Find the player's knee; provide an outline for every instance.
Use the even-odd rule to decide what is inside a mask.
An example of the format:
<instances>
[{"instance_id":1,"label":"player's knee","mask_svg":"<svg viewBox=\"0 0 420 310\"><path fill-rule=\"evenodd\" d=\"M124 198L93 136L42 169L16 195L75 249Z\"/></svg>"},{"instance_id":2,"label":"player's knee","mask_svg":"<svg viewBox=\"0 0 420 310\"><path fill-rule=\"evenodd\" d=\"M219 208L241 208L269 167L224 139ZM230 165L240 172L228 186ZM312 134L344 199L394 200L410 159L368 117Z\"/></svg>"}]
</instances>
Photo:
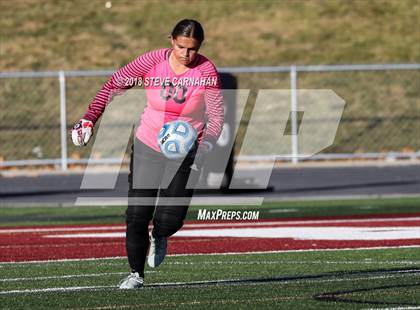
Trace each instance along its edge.
<instances>
[{"instance_id":1,"label":"player's knee","mask_svg":"<svg viewBox=\"0 0 420 310\"><path fill-rule=\"evenodd\" d=\"M144 220L148 222L150 221L153 215L154 210L154 206L138 205L129 205L127 208L125 215L126 215L126 222L135 221L142 221Z\"/></svg>"},{"instance_id":2,"label":"player's knee","mask_svg":"<svg viewBox=\"0 0 420 310\"><path fill-rule=\"evenodd\" d=\"M126 220L126 241L129 243L133 241L133 242L138 243L138 240L141 240L145 238L147 239L148 237L148 229L149 223L146 219L142 219L130 217L129 216Z\"/></svg>"},{"instance_id":3,"label":"player's knee","mask_svg":"<svg viewBox=\"0 0 420 310\"><path fill-rule=\"evenodd\" d=\"M144 234L148 232L148 226L150 222L153 215L153 210L149 210L142 206L129 206L126 211L126 219L125 217L127 228L127 238L133 236L140 235Z\"/></svg>"},{"instance_id":4,"label":"player's knee","mask_svg":"<svg viewBox=\"0 0 420 310\"><path fill-rule=\"evenodd\" d=\"M183 223L184 217L182 216L171 214L157 214L154 218L154 233L158 236L168 237L172 235L178 231L183 225Z\"/></svg>"}]
</instances>

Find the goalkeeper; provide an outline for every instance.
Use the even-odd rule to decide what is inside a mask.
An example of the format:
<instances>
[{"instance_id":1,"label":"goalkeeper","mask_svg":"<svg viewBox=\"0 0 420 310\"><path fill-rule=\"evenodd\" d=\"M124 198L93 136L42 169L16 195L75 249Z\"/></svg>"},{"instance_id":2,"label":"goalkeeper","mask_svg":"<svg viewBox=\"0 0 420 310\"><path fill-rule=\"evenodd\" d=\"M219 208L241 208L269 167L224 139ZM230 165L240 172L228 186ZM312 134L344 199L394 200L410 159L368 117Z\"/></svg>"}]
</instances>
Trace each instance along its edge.
<instances>
[{"instance_id":1,"label":"goalkeeper","mask_svg":"<svg viewBox=\"0 0 420 310\"><path fill-rule=\"evenodd\" d=\"M165 81L165 83L144 83L147 95L147 103L140 120L140 124L136 130L134 144L132 148L129 178L128 206L126 212L126 249L131 272L120 284L120 289L132 289L142 287L144 280L144 267L146 259L150 267L158 267L162 262L167 252L167 238L175 233L182 227L193 192L191 185L198 181L200 169L195 169L195 158L211 151L221 132L224 117L223 98L221 92L220 79L215 67L210 60L198 53L204 38L204 32L200 23L194 20L184 19L177 23L170 36L171 48L164 48L145 53L115 72L93 99L83 117L72 129L72 139L74 144L78 146L86 145L93 133L93 127L104 111L112 96L136 85L138 81ZM182 160L167 159L160 151L157 141L159 131L163 124L175 120L188 121L197 131L197 147L192 149ZM171 83L180 80L195 81L192 85ZM153 227L150 236L148 226L153 218ZM173 203L167 203L169 199L178 199Z\"/></svg>"}]
</instances>

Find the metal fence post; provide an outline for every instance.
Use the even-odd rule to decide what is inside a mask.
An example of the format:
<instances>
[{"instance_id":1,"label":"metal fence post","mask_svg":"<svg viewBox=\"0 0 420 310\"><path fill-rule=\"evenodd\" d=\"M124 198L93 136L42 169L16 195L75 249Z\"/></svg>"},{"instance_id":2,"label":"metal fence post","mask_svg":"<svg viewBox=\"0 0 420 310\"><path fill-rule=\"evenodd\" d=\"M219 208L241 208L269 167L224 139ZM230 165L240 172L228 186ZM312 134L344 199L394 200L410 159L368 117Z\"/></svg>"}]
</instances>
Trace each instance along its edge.
<instances>
[{"instance_id":1,"label":"metal fence post","mask_svg":"<svg viewBox=\"0 0 420 310\"><path fill-rule=\"evenodd\" d=\"M66 113L66 86L65 75L64 71L59 71L60 96L60 121L61 143L61 170L66 171L68 167L67 148L67 136Z\"/></svg>"},{"instance_id":2,"label":"metal fence post","mask_svg":"<svg viewBox=\"0 0 420 310\"><path fill-rule=\"evenodd\" d=\"M366 64L332 65L266 66L242 67L230 67L218 68L219 73L279 73L290 74L290 83L291 97L290 101L291 141L291 153L286 155L291 157L291 162L296 163L307 160L340 160L365 159L386 160L388 155L396 159L410 159L415 160L420 159L420 151L398 151L398 148L392 151L384 152L378 149L367 153L324 153L324 152L300 159L299 153L298 120L297 72L304 72L310 73L321 72L354 72L409 71L419 73L420 67L420 63L404 64ZM50 155L43 159L20 159L14 160L13 157L18 155L20 150L16 148L16 152L4 155L1 153L7 160L0 161L0 170L4 167L29 166L54 165L64 170L68 169L68 163L86 164L90 161L99 164L120 164L120 158L105 158L92 160L87 158L73 159L67 157L67 145L66 110L66 77L102 77L109 76L116 71L112 70L102 70L92 71L80 70L78 71L46 71L36 72L32 71L16 72L0 72L0 80L5 79L34 78L59 78L60 88L60 121L61 155L50 159ZM258 161L271 159L271 157L263 155L240 156L249 161ZM277 155L282 157L286 154L279 154ZM2 99L10 100L7 97Z\"/></svg>"},{"instance_id":3,"label":"metal fence post","mask_svg":"<svg viewBox=\"0 0 420 310\"><path fill-rule=\"evenodd\" d=\"M292 65L290 68L291 90L291 134L292 156L292 163L297 164L299 159L298 158L299 155L298 144L297 110L297 73L296 66Z\"/></svg>"}]
</instances>

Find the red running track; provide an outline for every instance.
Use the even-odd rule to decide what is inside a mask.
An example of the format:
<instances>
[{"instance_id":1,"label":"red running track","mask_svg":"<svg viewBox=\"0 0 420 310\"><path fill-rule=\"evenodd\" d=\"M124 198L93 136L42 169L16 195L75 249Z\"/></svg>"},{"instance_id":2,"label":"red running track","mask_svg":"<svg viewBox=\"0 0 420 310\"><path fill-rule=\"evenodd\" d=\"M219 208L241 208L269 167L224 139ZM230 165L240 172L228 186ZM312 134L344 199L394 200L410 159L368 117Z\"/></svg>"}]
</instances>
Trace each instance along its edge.
<instances>
[{"instance_id":1,"label":"red running track","mask_svg":"<svg viewBox=\"0 0 420 310\"><path fill-rule=\"evenodd\" d=\"M420 246L420 214L409 215L386 215L306 218L272 219L245 222L241 221L188 221L180 232L180 236L174 236L170 238L168 254L183 254L249 252L331 249L384 247ZM124 234L126 228L122 225L73 225L69 226L4 227L0 229L0 262L36 261L41 260L74 259L116 257L125 257ZM311 233L321 229L321 233L313 238L303 237L282 237L282 229L291 230L293 234L299 234L307 230ZM338 231L337 237L322 235L324 229ZM267 229L272 236L258 236ZM392 236L393 230L400 234L401 238ZM197 236L183 237L185 233L197 234ZM255 232L256 237L249 236L250 229ZM220 233L220 236L208 236L212 233ZM384 234L384 239L379 238L377 234ZM227 236L230 234L237 234L240 236ZM248 237L244 232L248 231Z\"/></svg>"}]
</instances>

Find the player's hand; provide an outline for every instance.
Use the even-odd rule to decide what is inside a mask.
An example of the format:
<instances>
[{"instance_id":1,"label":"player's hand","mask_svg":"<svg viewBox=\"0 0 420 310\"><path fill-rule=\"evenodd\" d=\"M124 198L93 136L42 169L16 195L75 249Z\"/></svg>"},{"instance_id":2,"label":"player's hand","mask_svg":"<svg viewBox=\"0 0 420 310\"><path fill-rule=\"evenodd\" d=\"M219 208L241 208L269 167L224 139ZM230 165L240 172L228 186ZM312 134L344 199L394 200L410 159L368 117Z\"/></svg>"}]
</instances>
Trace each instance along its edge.
<instances>
[{"instance_id":1,"label":"player's hand","mask_svg":"<svg viewBox=\"0 0 420 310\"><path fill-rule=\"evenodd\" d=\"M73 144L76 146L85 146L88 142L93 134L93 122L85 119L81 119L80 121L73 126L71 133Z\"/></svg>"},{"instance_id":2,"label":"player's hand","mask_svg":"<svg viewBox=\"0 0 420 310\"><path fill-rule=\"evenodd\" d=\"M204 155L210 153L213 149L213 144L211 142L207 141L202 141L199 145L197 150L197 154L202 155Z\"/></svg>"},{"instance_id":3,"label":"player's hand","mask_svg":"<svg viewBox=\"0 0 420 310\"><path fill-rule=\"evenodd\" d=\"M211 142L206 141L202 141L199 145L196 152L195 159L194 163L198 165L198 167L202 167L204 164L206 156L209 153L213 150L213 144L211 144Z\"/></svg>"}]
</instances>

